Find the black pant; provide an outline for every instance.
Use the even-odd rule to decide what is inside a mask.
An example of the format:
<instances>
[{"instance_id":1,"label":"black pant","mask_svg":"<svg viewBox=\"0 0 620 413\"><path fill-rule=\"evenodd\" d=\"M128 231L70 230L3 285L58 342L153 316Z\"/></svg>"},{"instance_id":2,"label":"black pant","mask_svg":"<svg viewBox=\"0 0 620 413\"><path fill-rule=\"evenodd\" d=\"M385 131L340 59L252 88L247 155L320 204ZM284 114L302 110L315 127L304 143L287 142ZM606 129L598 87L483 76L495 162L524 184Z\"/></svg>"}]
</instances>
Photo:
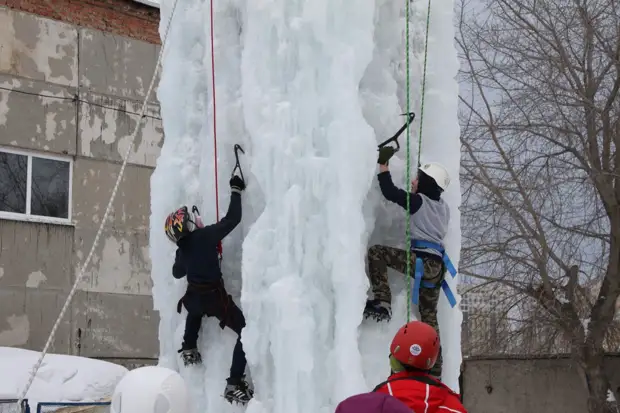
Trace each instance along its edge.
<instances>
[{"instance_id":1,"label":"black pant","mask_svg":"<svg viewBox=\"0 0 620 413\"><path fill-rule=\"evenodd\" d=\"M234 349L228 383L236 383L243 377L247 363L240 337L242 330L245 326L245 319L242 312L227 293L221 280L213 284L201 285L189 284L185 295L179 303L178 309L179 313L181 301L188 312L182 348L183 350L197 348L197 341L203 316L216 317L220 322L220 328L230 327L238 336Z\"/></svg>"}]
</instances>

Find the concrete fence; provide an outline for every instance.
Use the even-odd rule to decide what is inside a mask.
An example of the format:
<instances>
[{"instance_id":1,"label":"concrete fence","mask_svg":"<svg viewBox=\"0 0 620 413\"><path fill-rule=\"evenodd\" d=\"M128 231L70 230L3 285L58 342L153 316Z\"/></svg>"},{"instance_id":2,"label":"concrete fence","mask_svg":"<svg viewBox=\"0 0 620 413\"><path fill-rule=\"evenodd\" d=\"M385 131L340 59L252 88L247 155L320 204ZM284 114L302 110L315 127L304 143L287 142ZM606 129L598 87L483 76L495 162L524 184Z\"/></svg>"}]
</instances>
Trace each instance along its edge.
<instances>
[{"instance_id":1,"label":"concrete fence","mask_svg":"<svg viewBox=\"0 0 620 413\"><path fill-rule=\"evenodd\" d=\"M516 357L498 357L476 357L465 360L462 380L464 404L470 412L481 413L557 413L587 413L587 395L585 378L579 373L575 361L566 356ZM620 354L609 354L606 358L605 368L610 379L612 389L618 395L620 384Z\"/></svg>"}]
</instances>

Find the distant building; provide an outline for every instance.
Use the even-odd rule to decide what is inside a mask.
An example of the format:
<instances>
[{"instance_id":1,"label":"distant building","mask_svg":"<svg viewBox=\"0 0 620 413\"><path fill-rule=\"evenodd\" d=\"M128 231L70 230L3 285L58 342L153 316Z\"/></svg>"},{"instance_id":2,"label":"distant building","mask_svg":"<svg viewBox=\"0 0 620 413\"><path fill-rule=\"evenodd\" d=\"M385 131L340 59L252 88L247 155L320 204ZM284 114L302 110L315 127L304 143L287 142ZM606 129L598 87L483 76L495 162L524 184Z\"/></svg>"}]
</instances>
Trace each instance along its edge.
<instances>
[{"instance_id":1,"label":"distant building","mask_svg":"<svg viewBox=\"0 0 620 413\"><path fill-rule=\"evenodd\" d=\"M160 47L158 8L127 0L3 0L0 12L0 346L14 346L38 350L42 349L80 268L91 248L109 199L153 72ZM150 178L164 138L157 101L153 94L110 216L83 280L57 332L52 352L111 358L123 357L148 358L158 355L158 317L152 308L149 247Z\"/></svg>"},{"instance_id":2,"label":"distant building","mask_svg":"<svg viewBox=\"0 0 620 413\"><path fill-rule=\"evenodd\" d=\"M505 351L505 340L509 332L509 326L506 316L508 302L507 299L510 295L510 289L497 283L485 284L478 284L468 283L459 285L459 293L462 297L460 308L463 314L462 335L462 351L464 356L487 354L497 354Z\"/></svg>"}]
</instances>

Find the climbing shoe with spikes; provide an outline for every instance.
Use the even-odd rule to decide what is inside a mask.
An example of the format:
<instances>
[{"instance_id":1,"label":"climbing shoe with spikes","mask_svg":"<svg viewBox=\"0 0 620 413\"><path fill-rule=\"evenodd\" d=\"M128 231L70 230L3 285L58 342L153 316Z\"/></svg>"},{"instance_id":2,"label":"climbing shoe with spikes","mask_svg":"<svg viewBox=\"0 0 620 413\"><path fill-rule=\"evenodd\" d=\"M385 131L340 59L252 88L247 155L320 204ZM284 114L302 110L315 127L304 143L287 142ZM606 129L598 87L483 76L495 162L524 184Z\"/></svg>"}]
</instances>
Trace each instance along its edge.
<instances>
[{"instance_id":1,"label":"climbing shoe with spikes","mask_svg":"<svg viewBox=\"0 0 620 413\"><path fill-rule=\"evenodd\" d=\"M240 379L237 381L232 381L229 379L226 387L224 396L230 404L235 403L244 405L248 403L253 396L253 391L249 387L248 383L244 379Z\"/></svg>"},{"instance_id":2,"label":"climbing shoe with spikes","mask_svg":"<svg viewBox=\"0 0 620 413\"><path fill-rule=\"evenodd\" d=\"M202 363L202 360L200 352L195 348L193 349L183 349L179 350L179 354L180 353L185 366L188 366Z\"/></svg>"}]
</instances>

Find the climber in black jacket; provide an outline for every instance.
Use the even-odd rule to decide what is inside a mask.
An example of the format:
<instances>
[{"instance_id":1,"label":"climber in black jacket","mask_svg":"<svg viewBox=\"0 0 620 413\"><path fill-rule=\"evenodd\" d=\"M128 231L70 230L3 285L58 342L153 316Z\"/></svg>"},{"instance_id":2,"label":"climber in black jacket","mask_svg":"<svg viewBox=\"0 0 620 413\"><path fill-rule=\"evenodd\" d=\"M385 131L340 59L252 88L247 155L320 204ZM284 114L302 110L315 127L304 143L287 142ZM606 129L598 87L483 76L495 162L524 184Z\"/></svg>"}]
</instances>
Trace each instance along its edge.
<instances>
[{"instance_id":1,"label":"climber in black jacket","mask_svg":"<svg viewBox=\"0 0 620 413\"><path fill-rule=\"evenodd\" d=\"M229 402L247 403L253 395L244 377L247 362L240 338L241 332L245 325L245 316L226 291L223 283L218 250L222 240L240 223L242 215L241 193L246 187L243 179L235 175L230 179L231 197L227 214L217 223L204 227L195 206L190 213L186 205L167 217L165 225L166 236L178 246L172 271L175 278L180 279L186 276L188 284L185 295L179 300L177 310L180 314L182 305L187 311L186 324L182 347L179 351L186 366L201 363L203 359L197 348L197 341L203 317L216 317L220 322L220 328L229 327L239 336L233 352L230 376L227 380L225 395Z\"/></svg>"}]
</instances>

